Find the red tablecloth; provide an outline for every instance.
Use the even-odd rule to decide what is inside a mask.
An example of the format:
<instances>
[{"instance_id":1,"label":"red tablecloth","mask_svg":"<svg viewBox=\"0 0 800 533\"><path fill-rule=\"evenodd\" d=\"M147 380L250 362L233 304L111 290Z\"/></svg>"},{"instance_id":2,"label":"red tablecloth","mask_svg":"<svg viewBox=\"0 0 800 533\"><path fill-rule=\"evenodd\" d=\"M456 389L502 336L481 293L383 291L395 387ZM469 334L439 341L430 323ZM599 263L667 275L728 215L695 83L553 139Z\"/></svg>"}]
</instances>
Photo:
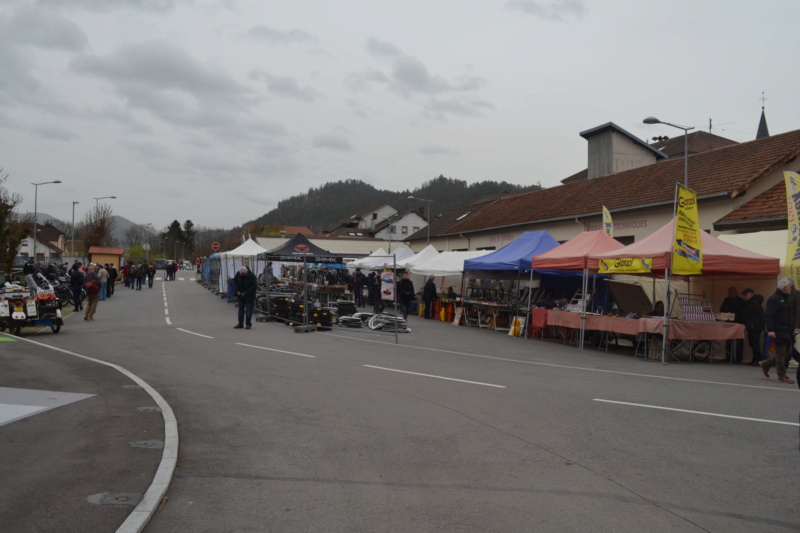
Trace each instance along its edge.
<instances>
[{"instance_id":1,"label":"red tablecloth","mask_svg":"<svg viewBox=\"0 0 800 533\"><path fill-rule=\"evenodd\" d=\"M669 339L716 340L745 339L745 328L742 324L723 322L690 321L673 319L669 321ZM636 335L641 333L656 334L663 334L663 318L648 318L632 319L586 314L585 330L605 331L631 335ZM580 329L581 313L555 310L534 309L534 325L537 319L541 320L542 310L546 316L546 325L553 326Z\"/></svg>"}]
</instances>

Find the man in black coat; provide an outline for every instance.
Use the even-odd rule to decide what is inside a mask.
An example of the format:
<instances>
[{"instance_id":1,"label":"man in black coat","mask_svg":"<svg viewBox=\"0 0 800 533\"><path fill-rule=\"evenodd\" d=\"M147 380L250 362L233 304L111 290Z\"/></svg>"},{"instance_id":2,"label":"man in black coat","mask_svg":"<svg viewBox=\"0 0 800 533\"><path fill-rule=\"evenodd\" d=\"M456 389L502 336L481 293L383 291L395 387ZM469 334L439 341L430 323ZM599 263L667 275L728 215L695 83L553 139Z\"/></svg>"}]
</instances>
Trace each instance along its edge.
<instances>
[{"instance_id":1,"label":"man in black coat","mask_svg":"<svg viewBox=\"0 0 800 533\"><path fill-rule=\"evenodd\" d=\"M398 282L397 289L397 298L403 314L403 318L407 320L409 310L411 303L411 301L416 299L413 282L410 278L410 274L407 270L403 275L403 278Z\"/></svg>"},{"instance_id":2,"label":"man in black coat","mask_svg":"<svg viewBox=\"0 0 800 533\"><path fill-rule=\"evenodd\" d=\"M747 288L742 293L745 303L741 313L742 321L747 330L748 343L751 348L753 355L750 365L754 366L758 365L762 357L762 339L765 326L765 318L764 311L762 307L763 301L763 295L755 295L753 289ZM741 354L738 359L741 361Z\"/></svg>"},{"instance_id":3,"label":"man in black coat","mask_svg":"<svg viewBox=\"0 0 800 533\"><path fill-rule=\"evenodd\" d=\"M425 304L424 314L424 318L429 319L434 319L434 302L436 298L436 287L434 281L436 275L430 275L423 288L422 300Z\"/></svg>"},{"instance_id":4,"label":"man in black coat","mask_svg":"<svg viewBox=\"0 0 800 533\"><path fill-rule=\"evenodd\" d=\"M252 323L252 317L257 291L257 279L254 273L246 266L242 266L234 278L235 289L238 302L238 322L234 329L251 329Z\"/></svg>"},{"instance_id":5,"label":"man in black coat","mask_svg":"<svg viewBox=\"0 0 800 533\"><path fill-rule=\"evenodd\" d=\"M366 276L362 272L360 268L356 268L355 273L353 277L354 281L354 286L355 300L357 307L364 307L366 304L366 299L363 292L366 287Z\"/></svg>"},{"instance_id":6,"label":"man in black coat","mask_svg":"<svg viewBox=\"0 0 800 533\"><path fill-rule=\"evenodd\" d=\"M773 366L777 367L778 381L787 384L794 384L794 380L788 378L784 362L785 358L790 352L793 341L792 330L793 325L788 303L788 297L792 288L792 278L781 278L778 282L776 292L768 298L765 315L766 327L768 336L775 344L775 354L769 356L768 360L759 362L765 376L769 378L769 369Z\"/></svg>"}]
</instances>

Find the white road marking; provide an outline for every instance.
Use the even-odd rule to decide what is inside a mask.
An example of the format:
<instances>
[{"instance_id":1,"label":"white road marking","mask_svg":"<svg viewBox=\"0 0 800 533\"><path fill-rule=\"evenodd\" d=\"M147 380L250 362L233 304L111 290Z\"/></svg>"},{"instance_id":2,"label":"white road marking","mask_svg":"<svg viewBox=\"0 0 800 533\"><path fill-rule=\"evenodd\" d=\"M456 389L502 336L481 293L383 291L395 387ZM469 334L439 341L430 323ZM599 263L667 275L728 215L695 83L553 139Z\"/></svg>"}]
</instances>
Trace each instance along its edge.
<instances>
[{"instance_id":1,"label":"white road marking","mask_svg":"<svg viewBox=\"0 0 800 533\"><path fill-rule=\"evenodd\" d=\"M207 338L209 339L213 339L214 337L209 336L197 333L184 329L180 328L176 328L177 330L194 335L201 337Z\"/></svg>"},{"instance_id":2,"label":"white road marking","mask_svg":"<svg viewBox=\"0 0 800 533\"><path fill-rule=\"evenodd\" d=\"M315 358L318 356L304 354L293 352L288 351L269 348L258 346L241 343L235 343L241 346L249 347L269 351L273 351L275 352L296 355L309 358Z\"/></svg>"},{"instance_id":3,"label":"white road marking","mask_svg":"<svg viewBox=\"0 0 800 533\"><path fill-rule=\"evenodd\" d=\"M165 315L167 316L169 315L169 311L168 308L165 308L164 311L165 311Z\"/></svg>"},{"instance_id":4,"label":"white road marking","mask_svg":"<svg viewBox=\"0 0 800 533\"><path fill-rule=\"evenodd\" d=\"M659 406L609 400L599 399L594 399L593 401L638 407L661 410L663 410L717 417L751 421L792 426L800 426L798 423L788 422L746 417L727 415L715 413L689 410Z\"/></svg>"},{"instance_id":5,"label":"white road marking","mask_svg":"<svg viewBox=\"0 0 800 533\"><path fill-rule=\"evenodd\" d=\"M170 320L169 317L165 317L167 325L172 325Z\"/></svg>"},{"instance_id":6,"label":"white road marking","mask_svg":"<svg viewBox=\"0 0 800 533\"><path fill-rule=\"evenodd\" d=\"M470 384L499 388L506 388L506 386L471 381L434 375L413 372L376 366L368 365L361 365L365 367L389 371L432 378L453 381Z\"/></svg>"},{"instance_id":7,"label":"white road marking","mask_svg":"<svg viewBox=\"0 0 800 533\"><path fill-rule=\"evenodd\" d=\"M602 369L552 363L524 360L449 350L419 346L404 345L404 347L427 351L452 354L485 359L532 365L583 371L659 379L737 387L762 389L779 392L786 392L795 393L794 388L790 387L777 388L772 386L752 385L737 383L732 383L709 380L704 380L667 376ZM328 332L318 332L319 335L326 335L351 340L397 346L394 342L383 341L336 334Z\"/></svg>"}]
</instances>

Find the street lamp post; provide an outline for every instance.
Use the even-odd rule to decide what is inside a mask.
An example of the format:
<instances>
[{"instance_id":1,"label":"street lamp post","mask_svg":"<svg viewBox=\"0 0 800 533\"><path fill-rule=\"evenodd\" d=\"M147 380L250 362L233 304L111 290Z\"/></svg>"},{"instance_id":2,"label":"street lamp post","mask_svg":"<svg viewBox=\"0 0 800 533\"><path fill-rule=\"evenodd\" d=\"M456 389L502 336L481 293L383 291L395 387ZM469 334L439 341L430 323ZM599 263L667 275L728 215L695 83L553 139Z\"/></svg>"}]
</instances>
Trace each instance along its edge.
<instances>
[{"instance_id":1,"label":"street lamp post","mask_svg":"<svg viewBox=\"0 0 800 533\"><path fill-rule=\"evenodd\" d=\"M684 186L688 189L688 131L694 129L694 127L687 127L669 123L660 120L651 116L644 119L642 123L649 124L663 124L684 130Z\"/></svg>"},{"instance_id":2,"label":"street lamp post","mask_svg":"<svg viewBox=\"0 0 800 533\"><path fill-rule=\"evenodd\" d=\"M38 186L48 184L58 184L62 182L59 180L55 180L53 181L37 183L32 183L35 187L35 203L34 216L33 237L33 261L37 263L36 252L37 233L38 203Z\"/></svg>"},{"instance_id":3,"label":"street lamp post","mask_svg":"<svg viewBox=\"0 0 800 533\"><path fill-rule=\"evenodd\" d=\"M429 203L428 204L426 213L427 225L427 244L430 245L430 232L431 216L430 205L433 200L427 200L419 198L412 196L408 196L408 199L413 199Z\"/></svg>"},{"instance_id":4,"label":"street lamp post","mask_svg":"<svg viewBox=\"0 0 800 533\"><path fill-rule=\"evenodd\" d=\"M150 233L150 229L148 228L152 228L152 223L147 223L145 226L145 230L147 233L147 238L144 246L146 253L146 261L149 265L149 251L150 245L149 241Z\"/></svg>"},{"instance_id":5,"label":"street lamp post","mask_svg":"<svg viewBox=\"0 0 800 533\"><path fill-rule=\"evenodd\" d=\"M96 201L96 208L100 207L99 206L99 201L103 199L115 199L118 197L114 196L108 196L104 197L94 197L94 198Z\"/></svg>"},{"instance_id":6,"label":"street lamp post","mask_svg":"<svg viewBox=\"0 0 800 533\"><path fill-rule=\"evenodd\" d=\"M75 228L75 205L80 203L77 201L72 201L72 218L71 241L71 256L73 260L75 259L74 252Z\"/></svg>"}]
</instances>

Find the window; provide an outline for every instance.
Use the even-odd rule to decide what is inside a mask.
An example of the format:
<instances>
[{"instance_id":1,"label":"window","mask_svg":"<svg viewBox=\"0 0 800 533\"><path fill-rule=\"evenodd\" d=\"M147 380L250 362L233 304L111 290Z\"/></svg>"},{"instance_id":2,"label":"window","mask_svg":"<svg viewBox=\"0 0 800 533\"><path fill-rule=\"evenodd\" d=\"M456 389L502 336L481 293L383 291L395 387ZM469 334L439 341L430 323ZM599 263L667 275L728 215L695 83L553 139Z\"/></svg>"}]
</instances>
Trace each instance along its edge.
<instances>
[{"instance_id":1,"label":"window","mask_svg":"<svg viewBox=\"0 0 800 533\"><path fill-rule=\"evenodd\" d=\"M408 226L402 226L401 232L403 235L407 235L408 233Z\"/></svg>"},{"instance_id":2,"label":"window","mask_svg":"<svg viewBox=\"0 0 800 533\"><path fill-rule=\"evenodd\" d=\"M419 231L421 227L415 226L413 228L413 233L415 233Z\"/></svg>"},{"instance_id":3,"label":"window","mask_svg":"<svg viewBox=\"0 0 800 533\"><path fill-rule=\"evenodd\" d=\"M391 227L390 225L390 232L391 234L395 234L396 232L396 226L392 225Z\"/></svg>"},{"instance_id":4,"label":"window","mask_svg":"<svg viewBox=\"0 0 800 533\"><path fill-rule=\"evenodd\" d=\"M373 213L372 216L372 220L376 220L378 215L376 214L378 213Z\"/></svg>"}]
</instances>

